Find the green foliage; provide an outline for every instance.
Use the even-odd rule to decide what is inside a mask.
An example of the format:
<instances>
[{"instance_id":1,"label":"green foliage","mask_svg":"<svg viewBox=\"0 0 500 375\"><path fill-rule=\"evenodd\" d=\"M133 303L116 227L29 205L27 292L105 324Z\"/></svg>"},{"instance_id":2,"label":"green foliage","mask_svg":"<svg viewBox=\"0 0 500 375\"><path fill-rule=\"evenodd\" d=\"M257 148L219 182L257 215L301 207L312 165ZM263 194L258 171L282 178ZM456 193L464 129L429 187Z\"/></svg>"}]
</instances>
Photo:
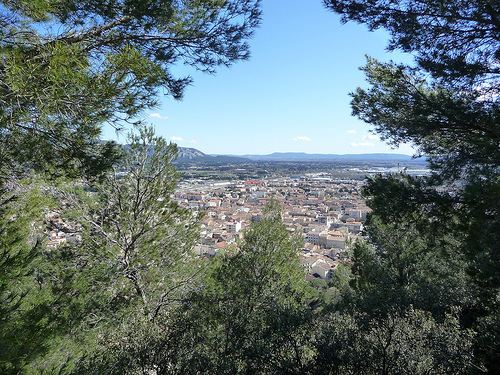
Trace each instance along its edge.
<instances>
[{"instance_id":1,"label":"green foliage","mask_svg":"<svg viewBox=\"0 0 500 375\"><path fill-rule=\"evenodd\" d=\"M236 251L211 260L207 270L206 287L191 299L188 304L194 304L189 316L193 323L196 331L192 333L195 344L193 350L194 366L193 373L203 368L209 373L301 373L310 355L307 343L307 334L310 321L310 312L305 302L305 275L298 262L297 251L298 240L290 237L282 223L281 212L274 203L266 208L267 215L259 222L254 223L244 232L244 239Z\"/></svg>"},{"instance_id":2,"label":"green foliage","mask_svg":"<svg viewBox=\"0 0 500 375\"><path fill-rule=\"evenodd\" d=\"M80 174L95 175L110 167L116 158L112 144L101 145L99 139L102 124L107 123L120 130L130 123L138 124L142 111L158 105L158 96L162 90L176 98L180 98L186 85L192 81L189 77L175 79L169 70L172 65L181 62L212 73L220 65L227 66L239 60L247 59L249 55L247 41L260 21L259 0L235 0L229 1L211 0L153 1L131 0L96 1L52 0L1 1L0 10L0 103L1 154L6 162L13 158L18 162L57 174L76 175Z\"/></svg>"},{"instance_id":3,"label":"green foliage","mask_svg":"<svg viewBox=\"0 0 500 375\"><path fill-rule=\"evenodd\" d=\"M471 342L472 334L468 331L461 330L457 318L449 314L443 323L438 323L425 311L411 309L403 313L393 312L382 319L368 319L364 314L333 314L325 318L316 335L314 342L317 351L313 374L441 374L464 373L472 359Z\"/></svg>"},{"instance_id":4,"label":"green foliage","mask_svg":"<svg viewBox=\"0 0 500 375\"><path fill-rule=\"evenodd\" d=\"M444 236L437 242L429 228L419 228L415 225L410 226L408 221L384 225L373 216L368 228L369 242L359 242L354 245L352 261L352 278L351 285L363 298L360 306L371 315L385 315L391 306L406 310L410 305L432 312L435 318L441 319L454 306L469 307L476 301L473 296L476 291L466 273L466 261L462 253L456 251L458 243L451 238Z\"/></svg>"},{"instance_id":5,"label":"green foliage","mask_svg":"<svg viewBox=\"0 0 500 375\"><path fill-rule=\"evenodd\" d=\"M228 66L249 56L248 39L258 25L260 16L259 0L185 0L177 1L111 0L7 0L0 3L0 196L0 294L2 298L0 337L0 372L5 373L65 373L85 368L87 362L96 364L104 352L111 355L114 342L139 342L146 338L140 334L165 332L166 311L196 285L191 282L200 270L190 256L190 249L196 238L196 217L169 200L179 176L171 164L177 149L140 125L144 110L156 107L161 92L179 99L191 77L174 77L169 69L175 64L183 63L213 74L218 66ZM56 193L62 204L73 209L73 217L65 217L82 230L83 242L48 251L34 236L33 220L42 216L32 212L43 201L23 191L11 191L18 178L28 176L33 170L47 177L85 177L92 188ZM100 142L101 129L106 123L120 130L131 124L139 127L140 136L131 136L131 147L124 153L112 142ZM130 332L126 340L115 335L125 335L128 327L140 327L139 332ZM133 373L138 367L137 358L129 363ZM125 352L120 350L120 361L125 362ZM47 191L58 190L52 185Z\"/></svg>"},{"instance_id":6,"label":"green foliage","mask_svg":"<svg viewBox=\"0 0 500 375\"><path fill-rule=\"evenodd\" d=\"M268 216L245 232L245 238L237 250L228 250L225 255L213 259L206 265L198 268L204 277L189 280L190 293L178 293L176 303L172 300L152 319L144 314L124 315L114 327L97 339L97 346L80 362L73 373L92 374L134 374L154 371L161 374L236 373L302 373L311 354L307 341L307 334L311 316L305 302L303 290L305 279L296 255L297 241L289 236L281 221L281 214L273 207L268 209ZM164 285L157 285L160 291Z\"/></svg>"},{"instance_id":7,"label":"green foliage","mask_svg":"<svg viewBox=\"0 0 500 375\"><path fill-rule=\"evenodd\" d=\"M44 296L37 293L36 270L39 262L42 240L33 226L33 222L40 214L40 210L44 201L35 190L22 185L10 184L9 188L0 186L0 297L2 302L0 306L0 373L5 374L16 374L37 355L46 351L51 333L51 327L48 321L49 314ZM23 189L25 194L20 195Z\"/></svg>"},{"instance_id":8,"label":"green foliage","mask_svg":"<svg viewBox=\"0 0 500 375\"><path fill-rule=\"evenodd\" d=\"M340 264L335 270L334 274L331 280L328 283L325 279L318 278L311 280L307 289L307 293L309 300L309 305L317 316L321 316L329 311L337 311L342 309L342 305L348 300L352 292L350 284L352 278L351 267L343 264Z\"/></svg>"},{"instance_id":9,"label":"green foliage","mask_svg":"<svg viewBox=\"0 0 500 375\"><path fill-rule=\"evenodd\" d=\"M367 25L370 30L382 28L390 32L389 50L399 49L405 52L413 53L419 66L430 73L437 79L458 84L484 83L481 77L498 75L498 68L491 63L499 58L498 40L499 26L498 22L499 4L495 1L464 0L456 1L429 1L423 2L376 0L367 2L362 0L322 0L327 8L341 15L343 22L353 21ZM486 90L490 87L494 90L498 90L498 83L492 82L492 86L487 85Z\"/></svg>"},{"instance_id":10,"label":"green foliage","mask_svg":"<svg viewBox=\"0 0 500 375\"><path fill-rule=\"evenodd\" d=\"M367 223L366 240L354 243L351 257L339 267L330 283L319 280L307 284L296 253L301 240L287 234L278 203L273 201L264 211L263 219L246 230L242 241L206 264L190 257L199 218L170 200L179 176L172 164L177 148L140 125L124 150L99 142L101 125L107 122L118 129L137 121L144 110L155 106L161 88L178 99L191 78L173 78L169 69L180 61L206 71L249 57L245 41L259 22L259 0L165 0L155 1L133 0L18 0L1 2L0 31L0 297L0 369L1 373L145 374L254 373L265 374L452 374L494 373L499 359L500 222L499 81L499 4L489 1L436 2L325 0L325 4L348 20L363 22L373 29L385 26L393 35L389 47L415 53L417 68L369 59L364 69L371 87L352 93L353 112L394 145L409 141L428 157L433 174L425 179L402 174L369 178L363 192L373 212ZM32 226L39 199L11 189L7 178L31 168L57 175L100 177L85 184L71 182L56 195L71 212L67 217L82 233L82 242L42 252Z\"/></svg>"},{"instance_id":11,"label":"green foliage","mask_svg":"<svg viewBox=\"0 0 500 375\"><path fill-rule=\"evenodd\" d=\"M368 90L358 88L353 95L352 106L354 115L375 126L375 130L394 146L404 143L411 143L418 147L419 151L428 156L432 167L441 174L441 178L461 178L463 173L469 174L473 171L484 173L500 164L500 155L498 149L500 134L498 127L499 104L492 88L488 87L488 95L480 87L470 86L465 89L437 81L430 81L423 73L409 67L392 63L381 63L368 57L368 63L363 69L371 86Z\"/></svg>"},{"instance_id":12,"label":"green foliage","mask_svg":"<svg viewBox=\"0 0 500 375\"><path fill-rule=\"evenodd\" d=\"M326 289L328 285L328 284L325 279L317 278L317 279L311 280L310 283L311 286L317 289Z\"/></svg>"},{"instance_id":13,"label":"green foliage","mask_svg":"<svg viewBox=\"0 0 500 375\"><path fill-rule=\"evenodd\" d=\"M367 231L369 243L356 245L353 261L353 285L367 306L377 306L381 314L387 314L387 305L406 311L410 305L429 311L438 322L457 305L461 329L472 328L476 333L473 338L474 362L466 371L495 371L499 358L494 346L488 343L498 341L498 296L500 289L499 245L500 241L499 173L500 169L500 72L498 68L500 45L499 3L494 1L452 1L436 2L325 0L326 6L342 16L343 21L353 20L367 25L371 29L384 28L391 33L389 48L411 52L415 58L416 67L393 63L382 63L370 58L363 69L370 85L367 90L359 88L352 95L353 114L375 127L375 131L391 144L411 143L428 158L432 174L426 178L413 178L405 174L369 179L364 193L373 211Z\"/></svg>"},{"instance_id":14,"label":"green foliage","mask_svg":"<svg viewBox=\"0 0 500 375\"><path fill-rule=\"evenodd\" d=\"M107 250L102 255L116 271L113 273L128 281L143 308L143 313L153 319L160 312L161 308L171 298L168 285L176 278L183 261L189 258L190 251L197 238L196 227L198 218L171 200L171 196L175 190L178 175L171 163L177 152L175 144L168 144L160 137L155 137L152 129L141 128L138 135L129 135L130 144L124 153L121 164L100 183L93 185L93 192L82 191L79 197L82 201L74 200L75 207L80 207L81 223L85 230L85 245L93 252ZM151 295L159 289L163 289L162 297Z\"/></svg>"},{"instance_id":15,"label":"green foliage","mask_svg":"<svg viewBox=\"0 0 500 375\"><path fill-rule=\"evenodd\" d=\"M151 372L161 374L182 374L189 373L189 369L195 367L199 358L194 357L191 349L192 339L187 333L195 331L196 327L175 309L169 309L168 316L163 315L156 319L153 323L142 315L127 318L115 329L97 337L96 339L97 345L93 350L80 360L77 367L71 372L75 374L141 374Z\"/></svg>"},{"instance_id":16,"label":"green foliage","mask_svg":"<svg viewBox=\"0 0 500 375\"><path fill-rule=\"evenodd\" d=\"M40 371L80 371L88 361L95 364L104 361L103 354L116 358L116 342L142 342L145 326L152 332L161 330L171 307L196 285L193 280L200 271L198 264L191 256L191 249L197 238L197 217L170 200L176 186L177 172L170 162L176 155L177 147L156 136L151 128L139 128L139 135L129 135L130 144L123 152L121 162L100 181L93 184L91 189L75 188L73 182L68 190L56 192L71 209L65 219L81 230L82 241L73 245L62 246L46 252L44 269L39 270L38 279L56 298L51 307L60 332L60 340L54 341L50 353L35 366ZM131 327L142 327L140 331L127 329ZM126 361L123 352L120 361Z\"/></svg>"}]
</instances>

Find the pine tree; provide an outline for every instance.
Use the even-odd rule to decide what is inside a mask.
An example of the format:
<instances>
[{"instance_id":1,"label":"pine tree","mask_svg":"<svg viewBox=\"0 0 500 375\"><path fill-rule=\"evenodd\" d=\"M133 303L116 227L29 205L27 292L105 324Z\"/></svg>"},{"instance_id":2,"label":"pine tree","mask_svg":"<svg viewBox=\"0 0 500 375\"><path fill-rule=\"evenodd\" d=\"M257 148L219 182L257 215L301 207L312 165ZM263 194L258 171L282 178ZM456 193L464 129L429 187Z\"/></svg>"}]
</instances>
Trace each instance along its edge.
<instances>
[{"instance_id":1,"label":"pine tree","mask_svg":"<svg viewBox=\"0 0 500 375\"><path fill-rule=\"evenodd\" d=\"M386 268L396 256L408 254L434 257L435 261L426 265L418 261L417 273L424 273L439 264L452 260L437 281L444 287L456 288L454 267L459 266L467 273L463 276L471 287L460 314L461 328L473 328L477 334L474 348L476 362L469 370L495 371L498 358L498 301L500 286L500 146L500 71L498 67L500 56L500 7L497 1L448 1L436 2L325 0L326 7L341 15L343 22L352 20L366 25L371 29L384 28L390 32L389 48L412 53L415 58L415 66L393 63L383 63L370 58L364 69L370 87L366 89L358 88L352 95L353 114L370 124L386 141L395 146L404 143L413 143L419 154L427 156L432 174L426 178L394 176L369 180L366 190L369 205L374 209L370 232L378 259ZM441 301L441 309L451 309L456 302L446 298ZM408 236L414 237L405 247L391 245ZM360 259L359 272L371 271ZM420 299L420 303L429 303L424 308L431 310L432 301ZM373 254L365 258L373 262Z\"/></svg>"},{"instance_id":2,"label":"pine tree","mask_svg":"<svg viewBox=\"0 0 500 375\"><path fill-rule=\"evenodd\" d=\"M140 120L144 110L157 106L161 91L180 99L186 85L192 81L189 77L175 78L170 70L173 64L184 63L202 71L214 72L218 66L227 66L237 61L247 59L249 55L248 39L259 22L259 0L203 1L139 0L85 1L63 0L19 0L3 1L0 10L0 136L2 168L12 160L56 174L77 175L95 175L110 167L116 158L112 143L99 143L102 125L109 124L119 130Z\"/></svg>"},{"instance_id":3,"label":"pine tree","mask_svg":"<svg viewBox=\"0 0 500 375\"><path fill-rule=\"evenodd\" d=\"M75 188L71 183L66 192L57 192L67 207L64 218L81 230L82 242L52 250L46 254L46 264L40 276L58 299L51 307L60 313L54 316L64 337L53 345L50 353L37 364L38 368L46 370L50 368L61 369L61 364L67 366L65 370L88 373L92 371L120 373L136 373L139 369L152 368L147 364L141 364L140 357L133 356L135 344L140 349L140 342L152 339L163 332L172 310L196 284L197 276L201 270L192 250L198 236L198 217L172 200L179 174L171 163L177 154L176 146L155 135L153 129L144 127L129 135L129 144L124 148L120 163L101 180L90 185ZM106 370L97 364L104 362ZM61 358L60 353L65 353L66 357ZM119 362L112 364L113 358Z\"/></svg>"}]
</instances>

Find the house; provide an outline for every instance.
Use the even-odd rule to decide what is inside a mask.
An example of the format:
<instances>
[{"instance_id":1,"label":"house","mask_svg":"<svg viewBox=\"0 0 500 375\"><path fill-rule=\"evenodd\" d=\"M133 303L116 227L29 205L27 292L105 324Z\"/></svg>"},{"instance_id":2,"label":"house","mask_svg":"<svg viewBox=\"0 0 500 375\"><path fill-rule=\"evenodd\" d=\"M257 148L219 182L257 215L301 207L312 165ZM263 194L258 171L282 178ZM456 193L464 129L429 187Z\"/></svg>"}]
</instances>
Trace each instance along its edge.
<instances>
[{"instance_id":1,"label":"house","mask_svg":"<svg viewBox=\"0 0 500 375\"><path fill-rule=\"evenodd\" d=\"M334 274L334 270L338 267L338 262L335 262L326 257L321 256L311 265L311 269L310 273L314 274L318 274L321 278L326 279L331 279Z\"/></svg>"},{"instance_id":2,"label":"house","mask_svg":"<svg viewBox=\"0 0 500 375\"><path fill-rule=\"evenodd\" d=\"M321 232L316 230L317 229L314 229L307 232L306 237L306 242L310 243L314 245L319 245L319 237Z\"/></svg>"},{"instance_id":3,"label":"house","mask_svg":"<svg viewBox=\"0 0 500 375\"><path fill-rule=\"evenodd\" d=\"M236 222L228 222L226 226L227 231L233 234L238 233L242 228L242 222L238 221L234 221Z\"/></svg>"}]
</instances>

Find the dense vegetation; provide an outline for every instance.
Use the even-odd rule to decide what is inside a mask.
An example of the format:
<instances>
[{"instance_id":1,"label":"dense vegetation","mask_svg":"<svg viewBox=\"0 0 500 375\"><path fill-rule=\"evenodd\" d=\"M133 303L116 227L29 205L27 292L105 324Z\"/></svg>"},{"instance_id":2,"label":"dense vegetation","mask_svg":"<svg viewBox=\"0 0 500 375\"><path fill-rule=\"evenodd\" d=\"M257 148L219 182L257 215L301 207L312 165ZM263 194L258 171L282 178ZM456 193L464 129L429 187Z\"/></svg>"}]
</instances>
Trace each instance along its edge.
<instances>
[{"instance_id":1,"label":"dense vegetation","mask_svg":"<svg viewBox=\"0 0 500 375\"><path fill-rule=\"evenodd\" d=\"M369 178L364 193L373 213L367 225L366 241L355 244L349 261L340 267L330 283L306 283L295 254L300 239L290 237L282 224L279 207L271 203L261 221L252 225L236 248L229 248L221 257L208 262L190 257L198 218L169 200L179 175L171 163L177 149L137 122L129 138L130 148L123 150L99 142L100 128L105 121L120 127L135 121L142 110L155 104L160 87L178 98L188 80L172 78L167 68L179 58L207 71L247 57L245 41L259 20L259 1L21 0L1 2L0 78L0 373L5 374L282 374L497 374L500 349L500 237L499 113L500 7L497 1L388 1L324 0L328 9L375 29L383 26L391 33L390 47L413 53L417 64L411 67L369 59L365 71L371 87L353 92L352 110L391 143L412 142L429 158L433 173L425 178L402 174ZM43 244L41 217L48 208L60 209L82 236L81 241L50 249Z\"/></svg>"}]
</instances>

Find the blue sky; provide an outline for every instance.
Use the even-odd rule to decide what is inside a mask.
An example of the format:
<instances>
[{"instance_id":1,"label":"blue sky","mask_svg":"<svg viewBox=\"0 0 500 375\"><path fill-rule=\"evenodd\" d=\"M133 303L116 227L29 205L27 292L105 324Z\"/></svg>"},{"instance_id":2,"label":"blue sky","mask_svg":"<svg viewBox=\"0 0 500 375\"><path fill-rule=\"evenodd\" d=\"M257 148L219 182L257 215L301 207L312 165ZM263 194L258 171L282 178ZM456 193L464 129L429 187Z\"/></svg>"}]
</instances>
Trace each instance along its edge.
<instances>
[{"instance_id":1,"label":"blue sky","mask_svg":"<svg viewBox=\"0 0 500 375\"><path fill-rule=\"evenodd\" d=\"M381 31L369 32L365 26L352 23L342 25L337 15L326 10L320 0L262 0L262 24L250 42L252 56L249 61L240 62L229 68L220 68L216 75L207 75L186 67L176 68L180 75L192 75L194 84L186 89L184 100L180 101L165 97L160 108L150 112L147 120L155 126L157 133L183 147L192 147L208 154L265 154L276 152L330 153L335 154L389 152L412 154L413 150L406 145L394 150L370 133L370 126L351 116L349 93L359 86L366 86L364 75L358 68L366 63L365 54L381 60L410 61L410 57L399 53L388 53L385 49L389 35ZM104 133L105 139L116 139L114 132L107 128ZM124 142L123 134L117 141Z\"/></svg>"}]
</instances>

